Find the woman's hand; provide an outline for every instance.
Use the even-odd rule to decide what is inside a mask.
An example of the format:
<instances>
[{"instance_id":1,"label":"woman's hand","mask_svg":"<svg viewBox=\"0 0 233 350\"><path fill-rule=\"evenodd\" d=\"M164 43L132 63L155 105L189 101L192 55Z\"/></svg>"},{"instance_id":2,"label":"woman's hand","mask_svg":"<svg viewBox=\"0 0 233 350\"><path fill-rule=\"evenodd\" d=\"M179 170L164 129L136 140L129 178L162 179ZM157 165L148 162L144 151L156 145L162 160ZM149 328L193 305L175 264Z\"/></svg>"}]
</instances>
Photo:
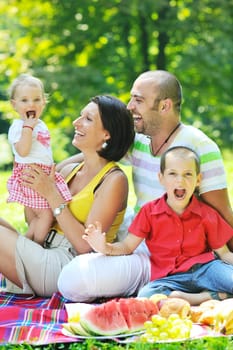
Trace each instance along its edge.
<instances>
[{"instance_id":1,"label":"woman's hand","mask_svg":"<svg viewBox=\"0 0 233 350\"><path fill-rule=\"evenodd\" d=\"M28 168L24 170L21 176L21 182L23 186L29 187L36 191L42 196L47 199L53 190L54 188L56 191L56 185L54 180L55 176L55 165L53 165L50 173L48 176L38 165L32 164L28 167Z\"/></svg>"},{"instance_id":2,"label":"woman's hand","mask_svg":"<svg viewBox=\"0 0 233 350\"><path fill-rule=\"evenodd\" d=\"M85 234L82 236L84 240L86 240L92 248L95 251L104 254L106 254L107 250L107 246L106 242L105 233L102 233L102 226L100 222L96 221L95 224L89 224L85 230Z\"/></svg>"}]
</instances>

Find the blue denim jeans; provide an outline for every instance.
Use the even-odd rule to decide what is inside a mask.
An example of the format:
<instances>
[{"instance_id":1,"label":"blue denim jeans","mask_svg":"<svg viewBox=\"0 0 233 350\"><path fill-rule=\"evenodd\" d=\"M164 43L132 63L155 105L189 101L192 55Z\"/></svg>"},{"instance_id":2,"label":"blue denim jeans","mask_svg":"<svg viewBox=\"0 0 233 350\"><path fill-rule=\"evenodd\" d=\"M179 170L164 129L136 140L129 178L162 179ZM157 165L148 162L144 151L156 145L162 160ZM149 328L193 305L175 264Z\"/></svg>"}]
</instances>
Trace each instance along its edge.
<instances>
[{"instance_id":1,"label":"blue denim jeans","mask_svg":"<svg viewBox=\"0 0 233 350\"><path fill-rule=\"evenodd\" d=\"M189 293L199 293L206 290L217 292L225 292L233 295L233 265L226 263L219 259L217 259L208 263L202 264L196 264L186 272L167 276L163 278L152 281L147 284L139 291L138 296L141 297L149 297L154 294L162 294L169 295L173 291L181 291Z\"/></svg>"}]
</instances>

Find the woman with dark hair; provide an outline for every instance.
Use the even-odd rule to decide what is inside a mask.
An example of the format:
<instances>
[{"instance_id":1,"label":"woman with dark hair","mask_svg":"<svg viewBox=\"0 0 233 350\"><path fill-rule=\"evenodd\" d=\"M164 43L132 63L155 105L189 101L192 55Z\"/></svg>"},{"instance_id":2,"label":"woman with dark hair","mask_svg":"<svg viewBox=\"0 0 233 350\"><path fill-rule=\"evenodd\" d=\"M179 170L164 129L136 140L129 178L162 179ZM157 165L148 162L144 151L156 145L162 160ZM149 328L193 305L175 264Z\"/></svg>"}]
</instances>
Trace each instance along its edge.
<instances>
[{"instance_id":1,"label":"woman with dark hair","mask_svg":"<svg viewBox=\"0 0 233 350\"><path fill-rule=\"evenodd\" d=\"M73 122L75 133L72 144L83 153L84 159L81 164L70 164L64 167L61 172L65 178L73 199L67 204L63 199L55 184L54 177L55 168L49 175L45 174L41 168L33 164L23 173L21 178L23 185L35 190L48 201L54 216L54 222L42 246L26 237L17 233L11 226L3 220L0 221L0 271L6 278L8 291L14 291L13 287L18 286L23 293L30 293L40 296L48 297L57 291L57 280L62 267L72 260L77 255L92 252L90 245L82 237L86 227L89 223L100 220L106 233L107 241L112 242L115 238L119 227L122 223L127 204L128 192L128 184L127 177L115 162L124 156L134 139L134 133L133 120L124 103L112 96L95 96L82 110L80 116Z\"/></svg>"}]
</instances>

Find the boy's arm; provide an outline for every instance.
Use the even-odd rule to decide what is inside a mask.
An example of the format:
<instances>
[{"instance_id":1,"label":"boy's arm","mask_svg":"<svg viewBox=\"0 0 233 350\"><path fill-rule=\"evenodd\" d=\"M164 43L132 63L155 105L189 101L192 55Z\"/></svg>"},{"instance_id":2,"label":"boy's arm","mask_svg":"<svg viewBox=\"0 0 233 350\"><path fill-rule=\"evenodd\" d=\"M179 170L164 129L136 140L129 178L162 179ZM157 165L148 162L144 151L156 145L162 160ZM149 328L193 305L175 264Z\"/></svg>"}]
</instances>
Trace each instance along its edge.
<instances>
[{"instance_id":1,"label":"boy's arm","mask_svg":"<svg viewBox=\"0 0 233 350\"><path fill-rule=\"evenodd\" d=\"M123 241L114 243L107 243L105 237L105 233L102 233L102 228L100 223L96 222L95 224L88 225L82 238L85 239L93 249L94 251L99 252L105 255L117 256L120 255L128 255L132 253L142 241L144 239L129 233Z\"/></svg>"},{"instance_id":2,"label":"boy's arm","mask_svg":"<svg viewBox=\"0 0 233 350\"><path fill-rule=\"evenodd\" d=\"M214 252L218 255L220 259L227 263L232 264L233 264L233 253L228 249L227 245L224 245L224 246L218 249L214 250Z\"/></svg>"}]
</instances>

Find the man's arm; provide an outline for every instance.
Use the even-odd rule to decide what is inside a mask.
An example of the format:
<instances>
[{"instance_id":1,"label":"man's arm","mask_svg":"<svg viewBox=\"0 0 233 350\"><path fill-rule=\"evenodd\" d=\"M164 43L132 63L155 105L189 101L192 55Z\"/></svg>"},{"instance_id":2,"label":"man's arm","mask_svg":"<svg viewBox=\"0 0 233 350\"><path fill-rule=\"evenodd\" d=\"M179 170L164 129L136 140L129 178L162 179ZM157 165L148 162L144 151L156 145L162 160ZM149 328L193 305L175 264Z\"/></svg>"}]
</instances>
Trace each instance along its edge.
<instances>
[{"instance_id":1,"label":"man's arm","mask_svg":"<svg viewBox=\"0 0 233 350\"><path fill-rule=\"evenodd\" d=\"M233 229L233 212L231 206L227 189L223 189L221 190L217 190L211 191L201 194L201 199L209 205L219 212L219 213L229 224ZM233 252L233 237L227 244L229 249Z\"/></svg>"},{"instance_id":2,"label":"man's arm","mask_svg":"<svg viewBox=\"0 0 233 350\"><path fill-rule=\"evenodd\" d=\"M220 259L229 264L233 265L233 253L229 251L228 247L225 244L224 246L218 249L214 250L219 257Z\"/></svg>"}]
</instances>

